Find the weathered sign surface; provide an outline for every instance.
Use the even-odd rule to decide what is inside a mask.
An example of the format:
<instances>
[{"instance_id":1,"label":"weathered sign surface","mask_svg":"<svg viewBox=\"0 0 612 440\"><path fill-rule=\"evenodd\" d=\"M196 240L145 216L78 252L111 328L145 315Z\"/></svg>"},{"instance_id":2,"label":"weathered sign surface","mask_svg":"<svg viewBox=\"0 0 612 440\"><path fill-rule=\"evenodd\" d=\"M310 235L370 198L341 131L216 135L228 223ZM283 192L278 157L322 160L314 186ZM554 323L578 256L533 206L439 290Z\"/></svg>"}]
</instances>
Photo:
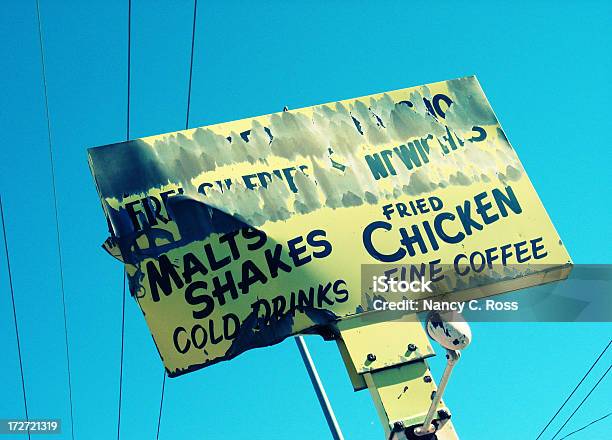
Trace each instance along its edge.
<instances>
[{"instance_id":1,"label":"weathered sign surface","mask_svg":"<svg viewBox=\"0 0 612 440\"><path fill-rule=\"evenodd\" d=\"M484 265L524 265L525 271L512 271L514 281L545 266L559 268L571 261L518 158L502 130L475 77L459 79L130 141L89 150L89 161L111 234L104 247L125 264L131 293L139 302L169 375L176 376L237 355L249 349L274 344L293 334L318 331L335 320L367 311L369 297L360 280L361 264L445 264L463 274L477 271ZM486 295L517 288L517 284L496 282ZM455 290L483 296L464 283ZM540 276L531 284L551 280Z\"/></svg>"}]
</instances>

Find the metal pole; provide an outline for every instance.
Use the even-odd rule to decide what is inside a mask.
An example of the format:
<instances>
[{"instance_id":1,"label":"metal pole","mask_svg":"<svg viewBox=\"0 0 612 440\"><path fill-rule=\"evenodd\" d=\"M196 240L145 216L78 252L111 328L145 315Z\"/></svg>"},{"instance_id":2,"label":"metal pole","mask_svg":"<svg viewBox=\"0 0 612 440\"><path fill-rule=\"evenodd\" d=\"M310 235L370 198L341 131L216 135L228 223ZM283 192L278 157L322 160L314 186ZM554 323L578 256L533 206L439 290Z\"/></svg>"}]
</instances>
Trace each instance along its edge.
<instances>
[{"instance_id":1,"label":"metal pole","mask_svg":"<svg viewBox=\"0 0 612 440\"><path fill-rule=\"evenodd\" d=\"M306 368L320 405L334 440L344 440L343 436L324 388L319 376L304 339L302 336L296 336L295 340ZM283 113L289 110L287 106L284 106Z\"/></svg>"},{"instance_id":2,"label":"metal pole","mask_svg":"<svg viewBox=\"0 0 612 440\"><path fill-rule=\"evenodd\" d=\"M334 440L344 440L343 436L330 404L322 383L320 379L305 342L303 336L297 336L295 339L297 345L318 399L325 416L328 425Z\"/></svg>"},{"instance_id":3,"label":"metal pole","mask_svg":"<svg viewBox=\"0 0 612 440\"><path fill-rule=\"evenodd\" d=\"M460 357L460 352L458 351L447 349L447 364L443 373L438 389L433 397L429 410L422 425L416 428L414 432L418 436L423 436L434 433L436 429L432 424L435 413L440 402L453 369Z\"/></svg>"}]
</instances>

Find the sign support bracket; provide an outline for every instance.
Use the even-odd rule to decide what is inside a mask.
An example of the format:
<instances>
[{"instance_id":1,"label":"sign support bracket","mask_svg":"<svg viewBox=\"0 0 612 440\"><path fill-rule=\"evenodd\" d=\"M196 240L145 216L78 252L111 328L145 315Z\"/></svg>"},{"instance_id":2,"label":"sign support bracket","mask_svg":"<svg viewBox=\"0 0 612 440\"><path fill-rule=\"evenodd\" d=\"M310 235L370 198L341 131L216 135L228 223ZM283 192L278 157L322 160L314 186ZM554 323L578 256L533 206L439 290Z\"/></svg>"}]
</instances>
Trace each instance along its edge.
<instances>
[{"instance_id":1,"label":"sign support bracket","mask_svg":"<svg viewBox=\"0 0 612 440\"><path fill-rule=\"evenodd\" d=\"M375 314L366 314L335 323L339 336L337 343L355 391L368 388L385 431L386 438L390 440L460 440L450 420L451 413L442 400L430 411L438 390L425 359L435 355L427 336L419 321L415 317L407 316L389 320L389 315ZM435 433L418 436L414 431L428 420L428 413L432 413L430 419L436 429Z\"/></svg>"}]
</instances>

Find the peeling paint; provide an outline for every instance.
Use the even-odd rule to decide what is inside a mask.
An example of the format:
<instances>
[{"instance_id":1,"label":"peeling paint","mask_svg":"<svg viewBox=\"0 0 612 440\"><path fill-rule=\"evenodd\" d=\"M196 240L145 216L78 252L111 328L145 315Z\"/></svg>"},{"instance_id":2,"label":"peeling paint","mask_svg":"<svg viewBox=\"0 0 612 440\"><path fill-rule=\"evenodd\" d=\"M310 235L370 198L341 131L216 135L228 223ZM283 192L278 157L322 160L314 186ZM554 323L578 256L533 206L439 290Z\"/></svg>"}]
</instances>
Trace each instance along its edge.
<instances>
[{"instance_id":1,"label":"peeling paint","mask_svg":"<svg viewBox=\"0 0 612 440\"><path fill-rule=\"evenodd\" d=\"M324 333L334 321L369 310L374 296L362 295L359 279L360 264L378 262L365 249L363 234L366 225L382 218L385 205L437 195L450 209L478 193L512 186L528 208L526 214L494 226L496 233L478 231L466 240L468 248L491 246L500 236L517 240L539 225L538 231L548 242L557 243L558 237L474 76L455 80L145 138L89 150L89 162L111 233L103 248L126 265L130 290L144 313L170 377L235 357L248 349L273 344L295 333ZM457 246L443 245L419 257L449 260L466 242ZM399 245L401 237L395 230L378 240L387 253ZM394 218L392 227L410 228L430 215L422 212L417 218ZM549 259L565 263L570 259L562 246L549 250Z\"/></svg>"}]
</instances>

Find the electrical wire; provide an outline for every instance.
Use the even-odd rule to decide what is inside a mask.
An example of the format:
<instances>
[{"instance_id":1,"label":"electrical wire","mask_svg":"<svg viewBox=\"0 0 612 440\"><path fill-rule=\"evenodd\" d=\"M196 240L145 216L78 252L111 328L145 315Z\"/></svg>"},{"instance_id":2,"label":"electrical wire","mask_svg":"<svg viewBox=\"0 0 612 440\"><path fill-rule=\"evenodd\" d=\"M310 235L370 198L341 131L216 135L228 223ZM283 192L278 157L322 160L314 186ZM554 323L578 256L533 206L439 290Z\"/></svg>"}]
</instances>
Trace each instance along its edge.
<instances>
[{"instance_id":1,"label":"electrical wire","mask_svg":"<svg viewBox=\"0 0 612 440\"><path fill-rule=\"evenodd\" d=\"M67 319L67 314L65 296L64 277L59 220L54 158L53 152L48 95L44 50L39 0L36 0L36 13L38 30L42 76L43 81L44 99L50 162L50 166L55 223L57 248L59 271L61 296L63 311L63 316L68 382L70 416L71 438L74 439L73 405L70 356Z\"/></svg>"},{"instance_id":2,"label":"electrical wire","mask_svg":"<svg viewBox=\"0 0 612 440\"><path fill-rule=\"evenodd\" d=\"M592 421L586 425L576 430L571 432L563 437L562 437L558 440L563 440L569 437L574 434L579 432L587 428L596 423L605 419L611 415L612 415L612 411L602 417Z\"/></svg>"},{"instance_id":3,"label":"electrical wire","mask_svg":"<svg viewBox=\"0 0 612 440\"><path fill-rule=\"evenodd\" d=\"M126 280L126 273L124 268L123 273L122 306L121 335L120 369L119 384L118 414L117 439L119 440L120 436L122 397L123 369L124 357L125 323ZM131 25L132 5L131 0L128 0L128 14L127 37L127 94L126 117L126 142L130 137L130 101L131 65Z\"/></svg>"},{"instance_id":4,"label":"electrical wire","mask_svg":"<svg viewBox=\"0 0 612 440\"><path fill-rule=\"evenodd\" d=\"M159 438L159 435L161 423L162 411L163 406L164 394L166 379L166 373L164 369L163 377L161 395L159 411L157 427L156 440L160 439Z\"/></svg>"},{"instance_id":5,"label":"electrical wire","mask_svg":"<svg viewBox=\"0 0 612 440\"><path fill-rule=\"evenodd\" d=\"M549 421L539 434L536 439L537 440L539 439L555 419L578 389L608 349L612 343L612 340L610 340L606 347L602 351L594 362L566 399Z\"/></svg>"},{"instance_id":6,"label":"electrical wire","mask_svg":"<svg viewBox=\"0 0 612 440\"><path fill-rule=\"evenodd\" d=\"M192 80L193 66L194 54L195 36L196 30L197 8L197 0L194 0L193 24L192 29L191 54L190 59L189 81L188 86L188 94L187 105L186 120L185 129L189 128L190 104L191 100Z\"/></svg>"},{"instance_id":7,"label":"electrical wire","mask_svg":"<svg viewBox=\"0 0 612 440\"><path fill-rule=\"evenodd\" d=\"M127 101L126 124L126 140L129 140L130 136L130 108L131 70L131 25L132 5L131 0L128 0L128 30L127 61Z\"/></svg>"},{"instance_id":8,"label":"electrical wire","mask_svg":"<svg viewBox=\"0 0 612 440\"><path fill-rule=\"evenodd\" d=\"M122 398L122 393L123 371L124 351L125 329L125 308L126 286L126 275L124 269L123 274L123 280L122 303L122 310L121 343L120 366L119 389L118 417L117 436L118 440L120 437L121 416Z\"/></svg>"},{"instance_id":9,"label":"electrical wire","mask_svg":"<svg viewBox=\"0 0 612 440\"><path fill-rule=\"evenodd\" d=\"M14 290L12 279L12 275L10 263L10 258L5 223L4 212L1 195L0 198L0 216L2 224L2 228L4 241L4 246L6 258L9 283L11 295L14 324L19 362L21 381L24 405L25 415L26 420L29 421L26 390L23 368L23 364L21 352L21 347L18 324L15 301ZM29 429L27 435L29 440L30 438Z\"/></svg>"},{"instance_id":10,"label":"electrical wire","mask_svg":"<svg viewBox=\"0 0 612 440\"><path fill-rule=\"evenodd\" d=\"M188 90L187 103L186 116L185 129L189 129L189 121L190 111L193 71L194 50L195 44L196 27L197 17L197 0L194 0L193 20L192 27L191 52L190 57L189 79L188 84ZM156 439L159 440L159 435L161 423L163 408L166 378L166 373L164 369L163 377L160 401L157 429Z\"/></svg>"},{"instance_id":11,"label":"electrical wire","mask_svg":"<svg viewBox=\"0 0 612 440\"><path fill-rule=\"evenodd\" d=\"M566 420L563 424L554 435L551 440L555 440L556 437L572 418L593 392L606 376L612 368L612 362L609 367L596 383L585 397L578 406Z\"/></svg>"}]
</instances>

